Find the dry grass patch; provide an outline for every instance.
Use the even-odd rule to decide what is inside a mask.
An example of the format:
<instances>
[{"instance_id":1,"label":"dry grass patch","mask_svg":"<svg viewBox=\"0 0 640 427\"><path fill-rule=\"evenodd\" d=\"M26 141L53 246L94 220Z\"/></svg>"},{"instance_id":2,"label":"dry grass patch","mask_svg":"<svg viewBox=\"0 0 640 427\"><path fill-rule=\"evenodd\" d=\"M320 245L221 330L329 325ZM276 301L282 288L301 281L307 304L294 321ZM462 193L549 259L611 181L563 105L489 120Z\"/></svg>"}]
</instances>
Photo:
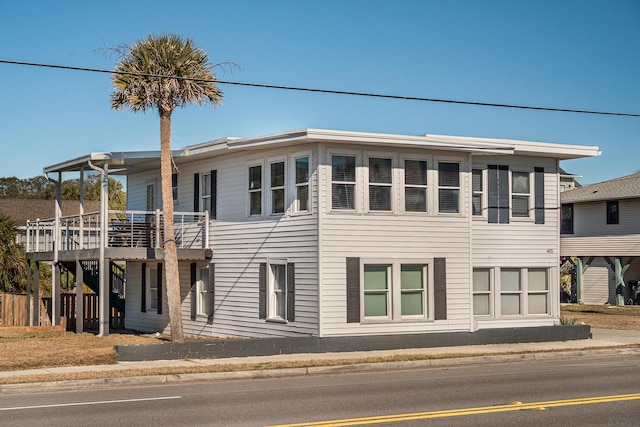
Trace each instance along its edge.
<instances>
[{"instance_id":1,"label":"dry grass patch","mask_svg":"<svg viewBox=\"0 0 640 427\"><path fill-rule=\"evenodd\" d=\"M576 304L571 305L563 305L561 308L561 316L568 319L576 319L577 324L583 323L589 325L593 328L613 329L624 330L640 330L640 306L627 306L623 307Z\"/></svg>"}]
</instances>

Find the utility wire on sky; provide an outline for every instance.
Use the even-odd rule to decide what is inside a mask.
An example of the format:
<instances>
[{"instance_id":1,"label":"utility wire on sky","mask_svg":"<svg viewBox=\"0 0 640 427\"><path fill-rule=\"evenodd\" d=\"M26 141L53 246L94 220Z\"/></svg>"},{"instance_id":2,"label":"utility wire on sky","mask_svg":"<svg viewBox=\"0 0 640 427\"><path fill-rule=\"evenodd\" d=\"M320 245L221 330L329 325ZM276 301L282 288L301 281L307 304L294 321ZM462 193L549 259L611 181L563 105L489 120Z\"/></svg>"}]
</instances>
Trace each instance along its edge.
<instances>
[{"instance_id":1,"label":"utility wire on sky","mask_svg":"<svg viewBox=\"0 0 640 427\"><path fill-rule=\"evenodd\" d=\"M211 81L220 84L297 91L331 94L404 100L478 106L545 111L600 115L620 116L631 117L640 117L640 113L630 113L574 109L546 107L480 102L440 99L420 97L382 94L335 90L311 88L241 82L218 80L211 80ZM108 70L60 65L4 60L0 59L0 63L15 65L61 69L68 70L115 74L117 73L113 70ZM208 80L196 79L183 77L141 73L123 72L119 72L116 74L143 76L157 78L169 78L189 80L210 81Z\"/></svg>"}]
</instances>

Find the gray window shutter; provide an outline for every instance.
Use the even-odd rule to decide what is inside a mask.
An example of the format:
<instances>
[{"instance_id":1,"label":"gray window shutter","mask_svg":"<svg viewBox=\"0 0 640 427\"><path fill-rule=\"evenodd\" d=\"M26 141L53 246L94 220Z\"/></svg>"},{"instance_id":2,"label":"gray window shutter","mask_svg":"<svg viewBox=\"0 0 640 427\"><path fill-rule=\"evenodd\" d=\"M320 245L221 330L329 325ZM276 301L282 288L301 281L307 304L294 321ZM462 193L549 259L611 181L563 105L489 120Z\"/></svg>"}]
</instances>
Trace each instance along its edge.
<instances>
[{"instance_id":1,"label":"gray window shutter","mask_svg":"<svg viewBox=\"0 0 640 427\"><path fill-rule=\"evenodd\" d=\"M163 299L162 288L162 263L158 263L157 266L157 312L158 314L162 314L162 303Z\"/></svg>"},{"instance_id":2,"label":"gray window shutter","mask_svg":"<svg viewBox=\"0 0 640 427\"><path fill-rule=\"evenodd\" d=\"M488 223L498 223L499 221L498 213L499 209L498 198L498 174L497 165L488 165L487 179L488 187Z\"/></svg>"},{"instance_id":3,"label":"gray window shutter","mask_svg":"<svg viewBox=\"0 0 640 427\"><path fill-rule=\"evenodd\" d=\"M210 175L211 181L211 206L210 219L217 219L217 170L212 170Z\"/></svg>"},{"instance_id":4,"label":"gray window shutter","mask_svg":"<svg viewBox=\"0 0 640 427\"><path fill-rule=\"evenodd\" d=\"M193 197L194 197L193 202L194 200L193 206L194 212L199 212L200 210L200 198L199 189L200 181L200 177L199 173L195 173L194 176L194 187L193 185L194 190Z\"/></svg>"},{"instance_id":5,"label":"gray window shutter","mask_svg":"<svg viewBox=\"0 0 640 427\"><path fill-rule=\"evenodd\" d=\"M498 223L509 223L509 218L510 214L509 209L510 204L509 183L509 179L508 166L502 165L498 165L498 196L499 216Z\"/></svg>"},{"instance_id":6,"label":"gray window shutter","mask_svg":"<svg viewBox=\"0 0 640 427\"><path fill-rule=\"evenodd\" d=\"M544 191L544 167L534 167L534 179L535 193L534 197L535 215L535 224L545 224L545 214Z\"/></svg>"},{"instance_id":7,"label":"gray window shutter","mask_svg":"<svg viewBox=\"0 0 640 427\"><path fill-rule=\"evenodd\" d=\"M141 312L146 312L146 263L142 263L142 267L141 288Z\"/></svg>"},{"instance_id":8,"label":"gray window shutter","mask_svg":"<svg viewBox=\"0 0 640 427\"><path fill-rule=\"evenodd\" d=\"M266 319L267 315L266 305L267 295L266 296L267 290L267 263L260 263L259 268L259 319Z\"/></svg>"},{"instance_id":9,"label":"gray window shutter","mask_svg":"<svg viewBox=\"0 0 640 427\"><path fill-rule=\"evenodd\" d=\"M287 321L291 322L295 321L295 263L288 263L287 266Z\"/></svg>"},{"instance_id":10,"label":"gray window shutter","mask_svg":"<svg viewBox=\"0 0 640 427\"><path fill-rule=\"evenodd\" d=\"M196 284L197 280L197 263L190 263L190 281L191 285L190 292L190 316L191 320L196 320L197 306L197 294L196 296L197 288Z\"/></svg>"},{"instance_id":11,"label":"gray window shutter","mask_svg":"<svg viewBox=\"0 0 640 427\"><path fill-rule=\"evenodd\" d=\"M446 282L446 258L434 258L434 294L435 316L435 320L443 320L447 319Z\"/></svg>"},{"instance_id":12,"label":"gray window shutter","mask_svg":"<svg viewBox=\"0 0 640 427\"><path fill-rule=\"evenodd\" d=\"M356 257L348 257L346 260L346 277L347 319L347 323L360 323L360 258Z\"/></svg>"},{"instance_id":13,"label":"gray window shutter","mask_svg":"<svg viewBox=\"0 0 640 427\"><path fill-rule=\"evenodd\" d=\"M208 294L209 302L209 310L207 314L208 318L207 319L207 324L213 324L214 315L215 293L215 264L209 264L209 290Z\"/></svg>"}]
</instances>

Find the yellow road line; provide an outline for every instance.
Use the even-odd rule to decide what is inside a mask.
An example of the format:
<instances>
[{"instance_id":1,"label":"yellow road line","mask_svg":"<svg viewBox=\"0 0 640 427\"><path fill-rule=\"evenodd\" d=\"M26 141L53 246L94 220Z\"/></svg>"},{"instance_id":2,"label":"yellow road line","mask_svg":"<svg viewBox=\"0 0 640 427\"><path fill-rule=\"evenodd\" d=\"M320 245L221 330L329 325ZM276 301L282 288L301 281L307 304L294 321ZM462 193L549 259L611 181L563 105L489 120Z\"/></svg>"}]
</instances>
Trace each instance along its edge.
<instances>
[{"instance_id":1,"label":"yellow road line","mask_svg":"<svg viewBox=\"0 0 640 427\"><path fill-rule=\"evenodd\" d=\"M460 416L493 413L528 410L543 410L550 407L559 407L633 400L640 400L640 393L635 394L627 394L570 399L525 403L515 402L511 404L483 407L467 408L448 410L402 414L323 421L300 423L278 425L273 427L336 427L362 425L378 423L386 423L434 418L439 418Z\"/></svg>"}]
</instances>

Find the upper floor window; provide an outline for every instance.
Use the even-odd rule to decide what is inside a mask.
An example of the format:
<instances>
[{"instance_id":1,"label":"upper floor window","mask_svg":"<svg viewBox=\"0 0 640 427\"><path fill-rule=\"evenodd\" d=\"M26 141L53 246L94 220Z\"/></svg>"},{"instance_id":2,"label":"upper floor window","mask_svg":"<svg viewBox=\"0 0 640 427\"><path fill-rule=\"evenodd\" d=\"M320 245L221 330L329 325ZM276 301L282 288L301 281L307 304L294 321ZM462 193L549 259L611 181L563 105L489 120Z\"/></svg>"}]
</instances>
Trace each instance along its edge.
<instances>
[{"instance_id":1,"label":"upper floor window","mask_svg":"<svg viewBox=\"0 0 640 427\"><path fill-rule=\"evenodd\" d=\"M263 166L259 165L249 167L249 215L262 215L262 167Z\"/></svg>"},{"instance_id":2,"label":"upper floor window","mask_svg":"<svg viewBox=\"0 0 640 427\"><path fill-rule=\"evenodd\" d=\"M613 201L607 201L606 207L607 211L607 224L619 224L619 204L617 200Z\"/></svg>"},{"instance_id":3,"label":"upper floor window","mask_svg":"<svg viewBox=\"0 0 640 427\"><path fill-rule=\"evenodd\" d=\"M562 204L561 209L561 228L560 230L561 234L573 234L573 218L574 214L573 212L574 204Z\"/></svg>"},{"instance_id":4,"label":"upper floor window","mask_svg":"<svg viewBox=\"0 0 640 427\"><path fill-rule=\"evenodd\" d=\"M427 212L427 162L422 160L405 160L405 166L404 170L405 178L405 212Z\"/></svg>"},{"instance_id":5,"label":"upper floor window","mask_svg":"<svg viewBox=\"0 0 640 427\"><path fill-rule=\"evenodd\" d=\"M296 212L304 212L309 211L309 157L301 157L295 159L295 180L296 202L295 208Z\"/></svg>"},{"instance_id":6,"label":"upper floor window","mask_svg":"<svg viewBox=\"0 0 640 427\"><path fill-rule=\"evenodd\" d=\"M355 205L356 168L356 156L334 155L332 157L332 208L342 210L355 210Z\"/></svg>"},{"instance_id":7,"label":"upper floor window","mask_svg":"<svg viewBox=\"0 0 640 427\"><path fill-rule=\"evenodd\" d=\"M482 204L483 194L483 171L480 169L472 169L472 213L475 217L483 214L482 210L483 208Z\"/></svg>"},{"instance_id":8,"label":"upper floor window","mask_svg":"<svg viewBox=\"0 0 640 427\"><path fill-rule=\"evenodd\" d=\"M439 212L444 213L459 213L460 178L459 163L445 162L438 162L438 183L439 187L438 192L439 208Z\"/></svg>"},{"instance_id":9,"label":"upper floor window","mask_svg":"<svg viewBox=\"0 0 640 427\"><path fill-rule=\"evenodd\" d=\"M155 184L153 183L149 183L146 187L146 210L148 211L152 211L156 209L155 198Z\"/></svg>"},{"instance_id":10,"label":"upper floor window","mask_svg":"<svg viewBox=\"0 0 640 427\"><path fill-rule=\"evenodd\" d=\"M391 211L392 175L392 160L387 158L369 158L369 210L374 211Z\"/></svg>"},{"instance_id":11,"label":"upper floor window","mask_svg":"<svg viewBox=\"0 0 640 427\"><path fill-rule=\"evenodd\" d=\"M271 203L271 214L282 214L285 210L285 163L282 161L280 162L271 163L270 168Z\"/></svg>"},{"instance_id":12,"label":"upper floor window","mask_svg":"<svg viewBox=\"0 0 640 427\"><path fill-rule=\"evenodd\" d=\"M530 174L527 172L518 172L514 171L512 174L512 217L529 217L530 195Z\"/></svg>"},{"instance_id":13,"label":"upper floor window","mask_svg":"<svg viewBox=\"0 0 640 427\"><path fill-rule=\"evenodd\" d=\"M178 200L178 174L176 173L172 173L172 198L176 203Z\"/></svg>"},{"instance_id":14,"label":"upper floor window","mask_svg":"<svg viewBox=\"0 0 640 427\"><path fill-rule=\"evenodd\" d=\"M202 212L206 211L211 212L211 174L201 174L200 177L200 201L201 199L200 208Z\"/></svg>"}]
</instances>

